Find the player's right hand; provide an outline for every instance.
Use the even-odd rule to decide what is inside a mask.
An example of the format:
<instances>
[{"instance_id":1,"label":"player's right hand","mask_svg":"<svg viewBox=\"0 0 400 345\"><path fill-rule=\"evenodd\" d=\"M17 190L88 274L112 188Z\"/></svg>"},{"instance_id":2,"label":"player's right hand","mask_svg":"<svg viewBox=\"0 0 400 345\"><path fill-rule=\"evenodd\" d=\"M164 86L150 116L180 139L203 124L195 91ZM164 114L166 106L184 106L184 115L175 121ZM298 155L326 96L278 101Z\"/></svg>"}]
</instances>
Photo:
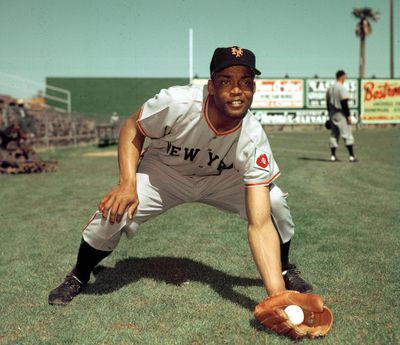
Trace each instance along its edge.
<instances>
[{"instance_id":1,"label":"player's right hand","mask_svg":"<svg viewBox=\"0 0 400 345\"><path fill-rule=\"evenodd\" d=\"M133 184L119 184L110 191L101 201L99 205L99 209L102 214L103 219L105 220L109 217L110 224L114 224L116 222L120 222L122 218L125 211L127 210L128 215L128 219L132 219L134 213L138 205L138 198L136 190L136 186Z\"/></svg>"}]
</instances>

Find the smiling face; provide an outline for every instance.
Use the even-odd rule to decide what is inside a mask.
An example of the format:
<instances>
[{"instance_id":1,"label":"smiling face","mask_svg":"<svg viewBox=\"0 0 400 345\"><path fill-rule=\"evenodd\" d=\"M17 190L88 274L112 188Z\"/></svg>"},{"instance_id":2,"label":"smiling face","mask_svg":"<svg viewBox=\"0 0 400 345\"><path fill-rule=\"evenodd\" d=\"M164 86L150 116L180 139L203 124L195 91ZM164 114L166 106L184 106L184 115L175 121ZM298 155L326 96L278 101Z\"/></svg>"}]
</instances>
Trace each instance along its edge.
<instances>
[{"instance_id":1,"label":"smiling face","mask_svg":"<svg viewBox=\"0 0 400 345\"><path fill-rule=\"evenodd\" d=\"M240 121L246 114L252 103L255 88L254 75L250 68L246 67L247 66L235 65L224 69L214 74L208 84L208 90L210 97L210 103L218 114L218 116L228 120Z\"/></svg>"}]
</instances>

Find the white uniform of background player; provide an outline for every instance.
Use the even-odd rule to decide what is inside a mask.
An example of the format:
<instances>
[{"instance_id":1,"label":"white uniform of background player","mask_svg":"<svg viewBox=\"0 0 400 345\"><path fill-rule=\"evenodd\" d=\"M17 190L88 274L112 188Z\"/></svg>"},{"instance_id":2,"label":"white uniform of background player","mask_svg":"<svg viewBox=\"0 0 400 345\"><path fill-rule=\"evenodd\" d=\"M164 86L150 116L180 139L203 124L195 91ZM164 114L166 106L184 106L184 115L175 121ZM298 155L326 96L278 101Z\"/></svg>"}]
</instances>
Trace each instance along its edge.
<instances>
[{"instance_id":1,"label":"white uniform of background player","mask_svg":"<svg viewBox=\"0 0 400 345\"><path fill-rule=\"evenodd\" d=\"M327 107L330 123L331 133L330 137L331 159L333 162L338 161L336 154L336 149L338 145L339 138L342 137L349 154L349 162L357 162L353 151L354 138L352 134L351 123L351 114L348 106L349 94L347 90L343 85L346 79L346 75L344 71L341 70L336 73L336 82L329 87L326 94Z\"/></svg>"},{"instance_id":2,"label":"white uniform of background player","mask_svg":"<svg viewBox=\"0 0 400 345\"><path fill-rule=\"evenodd\" d=\"M145 136L151 138L151 143L143 156L137 172L137 189L139 201L138 207L132 219L128 220L126 212L121 222L112 224L102 218L102 214L98 210L83 232L83 239L97 250L110 251L116 247L123 232L130 239L140 224L156 216L177 205L188 202L199 202L214 206L220 209L237 213L246 219L244 189L258 185L270 186L272 216L281 238L284 243L290 240L294 233L294 226L284 193L272 182L281 174L275 161L266 134L260 124L249 111L239 126L227 132L219 133L215 130L208 119L207 110L207 87L197 86L179 86L163 90L143 105L138 123L140 129Z\"/></svg>"}]
</instances>

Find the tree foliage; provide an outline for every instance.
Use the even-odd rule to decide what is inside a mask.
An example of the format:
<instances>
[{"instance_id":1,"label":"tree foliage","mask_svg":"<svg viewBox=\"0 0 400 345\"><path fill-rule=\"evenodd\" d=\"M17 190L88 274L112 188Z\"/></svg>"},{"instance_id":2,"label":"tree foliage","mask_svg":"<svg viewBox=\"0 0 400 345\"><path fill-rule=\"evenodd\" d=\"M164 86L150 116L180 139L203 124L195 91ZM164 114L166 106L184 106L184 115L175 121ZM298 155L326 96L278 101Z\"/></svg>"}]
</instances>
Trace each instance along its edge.
<instances>
[{"instance_id":1,"label":"tree foliage","mask_svg":"<svg viewBox=\"0 0 400 345\"><path fill-rule=\"evenodd\" d=\"M363 39L368 35L372 33L372 28L370 22L370 20L375 21L377 21L379 17L379 11L375 11L368 7L364 7L366 8L357 8L353 9L352 14L359 20L357 24L355 32L357 36L361 39Z\"/></svg>"}]
</instances>

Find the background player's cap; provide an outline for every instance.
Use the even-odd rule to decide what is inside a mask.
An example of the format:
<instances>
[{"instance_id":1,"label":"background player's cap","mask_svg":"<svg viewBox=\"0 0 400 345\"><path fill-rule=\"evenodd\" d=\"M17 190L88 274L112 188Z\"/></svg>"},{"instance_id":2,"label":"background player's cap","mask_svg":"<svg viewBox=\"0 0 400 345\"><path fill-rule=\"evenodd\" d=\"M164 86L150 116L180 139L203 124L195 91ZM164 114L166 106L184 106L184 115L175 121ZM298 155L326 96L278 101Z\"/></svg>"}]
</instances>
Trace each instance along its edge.
<instances>
[{"instance_id":1,"label":"background player's cap","mask_svg":"<svg viewBox=\"0 0 400 345\"><path fill-rule=\"evenodd\" d=\"M337 79L344 75L346 75L345 71L341 70L340 70L336 72L336 77Z\"/></svg>"},{"instance_id":2,"label":"background player's cap","mask_svg":"<svg viewBox=\"0 0 400 345\"><path fill-rule=\"evenodd\" d=\"M255 66L256 59L254 54L249 50L236 46L232 46L234 47L217 48L214 52L210 65L210 71L211 77L215 73L224 69L231 66L240 65L247 66L253 71L255 75L260 75L261 73Z\"/></svg>"}]
</instances>

